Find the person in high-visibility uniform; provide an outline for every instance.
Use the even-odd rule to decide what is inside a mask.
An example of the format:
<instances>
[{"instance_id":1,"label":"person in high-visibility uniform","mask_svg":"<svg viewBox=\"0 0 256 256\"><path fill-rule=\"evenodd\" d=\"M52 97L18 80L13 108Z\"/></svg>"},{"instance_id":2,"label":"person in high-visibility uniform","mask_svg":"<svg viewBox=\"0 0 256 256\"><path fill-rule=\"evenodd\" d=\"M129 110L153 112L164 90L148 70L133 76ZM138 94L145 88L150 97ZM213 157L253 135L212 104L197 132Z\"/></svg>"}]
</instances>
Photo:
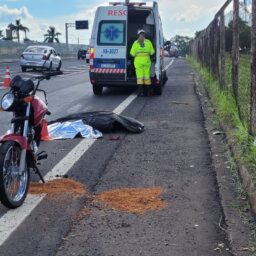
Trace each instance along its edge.
<instances>
[{"instance_id":1,"label":"person in high-visibility uniform","mask_svg":"<svg viewBox=\"0 0 256 256\"><path fill-rule=\"evenodd\" d=\"M136 71L137 83L139 87L141 93L144 85L144 90L145 88L148 93L148 88L151 84L151 56L154 55L155 51L151 41L145 38L146 34L144 30L142 29L138 31L138 39L134 42L130 51L131 56L134 57L134 64Z\"/></svg>"}]
</instances>

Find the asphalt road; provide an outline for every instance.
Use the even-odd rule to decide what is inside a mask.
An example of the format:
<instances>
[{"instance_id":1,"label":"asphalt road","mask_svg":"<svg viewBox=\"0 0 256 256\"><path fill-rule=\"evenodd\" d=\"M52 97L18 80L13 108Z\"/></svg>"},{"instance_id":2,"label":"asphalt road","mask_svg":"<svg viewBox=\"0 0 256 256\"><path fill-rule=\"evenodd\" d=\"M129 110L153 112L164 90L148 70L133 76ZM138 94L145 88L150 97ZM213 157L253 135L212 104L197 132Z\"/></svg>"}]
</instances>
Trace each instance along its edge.
<instances>
[{"instance_id":1,"label":"asphalt road","mask_svg":"<svg viewBox=\"0 0 256 256\"><path fill-rule=\"evenodd\" d=\"M93 205L84 198L65 196L45 196L31 212L26 212L27 206L11 212L0 205L0 238L3 242L0 247L0 255L8 256L19 255L88 255L92 256L125 255L202 256L229 255L225 235L218 225L222 214L217 191L215 185L216 181L211 165L210 151L203 118L197 97L194 91L191 70L184 60L176 60L168 70L169 79L161 97L137 98L124 110L123 114L136 118L146 125L145 133L135 135L118 132L120 140L111 140L111 134L106 134L103 139L96 141L77 162L75 153L71 159L74 163L68 170L68 176L84 184L90 194L97 194L111 189L128 187L145 188L162 187L165 191L163 197L165 204L164 209L140 215L125 213ZM94 96L88 78L87 66L83 61L69 60L63 66L64 74L42 83L42 88L47 91L49 106L53 119L73 113L100 110L108 110L112 111L135 91L131 89L107 89L101 97ZM49 153L49 160L42 162L40 168L44 176L82 142L79 138L74 140L45 142L41 147ZM4 133L8 128L9 115L1 112L0 123L0 134ZM91 212L77 221L77 214L85 205ZM15 220L9 230L4 230L6 222L10 216ZM20 73L16 63L11 68L12 75ZM224 245L220 250L215 250L220 243ZM28 198L27 203L33 205L32 199ZM0 70L5 66L1 64ZM5 93L1 89L0 94ZM186 104L176 104L178 102ZM65 169L66 165L61 166Z\"/></svg>"}]
</instances>

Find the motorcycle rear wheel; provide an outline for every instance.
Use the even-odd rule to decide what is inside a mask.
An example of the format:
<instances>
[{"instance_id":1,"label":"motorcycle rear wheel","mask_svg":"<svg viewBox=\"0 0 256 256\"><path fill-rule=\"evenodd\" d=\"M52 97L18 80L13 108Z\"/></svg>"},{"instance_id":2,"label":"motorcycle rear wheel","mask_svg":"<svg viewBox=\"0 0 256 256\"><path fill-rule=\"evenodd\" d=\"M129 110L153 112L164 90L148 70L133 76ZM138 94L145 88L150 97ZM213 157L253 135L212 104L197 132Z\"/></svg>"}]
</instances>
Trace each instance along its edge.
<instances>
[{"instance_id":1,"label":"motorcycle rear wheel","mask_svg":"<svg viewBox=\"0 0 256 256\"><path fill-rule=\"evenodd\" d=\"M22 149L17 143L12 141L9 141L2 144L0 148L0 200L2 204L11 209L15 209L22 205L27 195L29 184L30 177L30 173L29 169L26 164L24 172L19 176L19 168L20 160Z\"/></svg>"}]
</instances>

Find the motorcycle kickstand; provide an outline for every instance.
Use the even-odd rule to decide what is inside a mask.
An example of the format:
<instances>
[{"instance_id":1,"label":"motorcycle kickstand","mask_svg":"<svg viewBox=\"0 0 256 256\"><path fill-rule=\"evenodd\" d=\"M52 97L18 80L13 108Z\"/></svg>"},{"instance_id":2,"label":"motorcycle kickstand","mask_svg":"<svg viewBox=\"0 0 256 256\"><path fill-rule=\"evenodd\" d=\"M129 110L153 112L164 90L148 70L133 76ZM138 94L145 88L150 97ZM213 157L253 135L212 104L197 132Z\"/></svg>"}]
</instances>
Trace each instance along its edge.
<instances>
[{"instance_id":1,"label":"motorcycle kickstand","mask_svg":"<svg viewBox=\"0 0 256 256\"><path fill-rule=\"evenodd\" d=\"M35 173L39 175L37 176L39 176L41 181L44 183L45 183L45 181L40 171L36 165L34 168L33 168Z\"/></svg>"}]
</instances>

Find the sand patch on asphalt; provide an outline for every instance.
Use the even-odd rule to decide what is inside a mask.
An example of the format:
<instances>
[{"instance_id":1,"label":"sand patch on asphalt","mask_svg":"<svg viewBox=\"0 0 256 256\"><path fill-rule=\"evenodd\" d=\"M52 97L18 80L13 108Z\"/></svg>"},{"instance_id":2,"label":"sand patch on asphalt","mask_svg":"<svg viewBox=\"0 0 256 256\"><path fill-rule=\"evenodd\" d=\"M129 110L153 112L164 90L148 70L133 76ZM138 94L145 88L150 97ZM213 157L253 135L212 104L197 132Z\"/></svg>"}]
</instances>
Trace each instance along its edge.
<instances>
[{"instance_id":1,"label":"sand patch on asphalt","mask_svg":"<svg viewBox=\"0 0 256 256\"><path fill-rule=\"evenodd\" d=\"M69 194L73 196L84 196L87 194L84 185L76 181L69 179L58 179L50 181L49 181L43 184L43 183L34 182L30 182L29 191L30 194L45 194L50 195L65 194Z\"/></svg>"},{"instance_id":2,"label":"sand patch on asphalt","mask_svg":"<svg viewBox=\"0 0 256 256\"><path fill-rule=\"evenodd\" d=\"M95 196L95 200L98 201L103 202L106 206L119 211L136 214L142 214L149 211L153 211L162 209L166 206L164 202L161 198L161 196L164 192L163 188L158 187L156 188L125 188L104 192L100 194Z\"/></svg>"}]
</instances>

